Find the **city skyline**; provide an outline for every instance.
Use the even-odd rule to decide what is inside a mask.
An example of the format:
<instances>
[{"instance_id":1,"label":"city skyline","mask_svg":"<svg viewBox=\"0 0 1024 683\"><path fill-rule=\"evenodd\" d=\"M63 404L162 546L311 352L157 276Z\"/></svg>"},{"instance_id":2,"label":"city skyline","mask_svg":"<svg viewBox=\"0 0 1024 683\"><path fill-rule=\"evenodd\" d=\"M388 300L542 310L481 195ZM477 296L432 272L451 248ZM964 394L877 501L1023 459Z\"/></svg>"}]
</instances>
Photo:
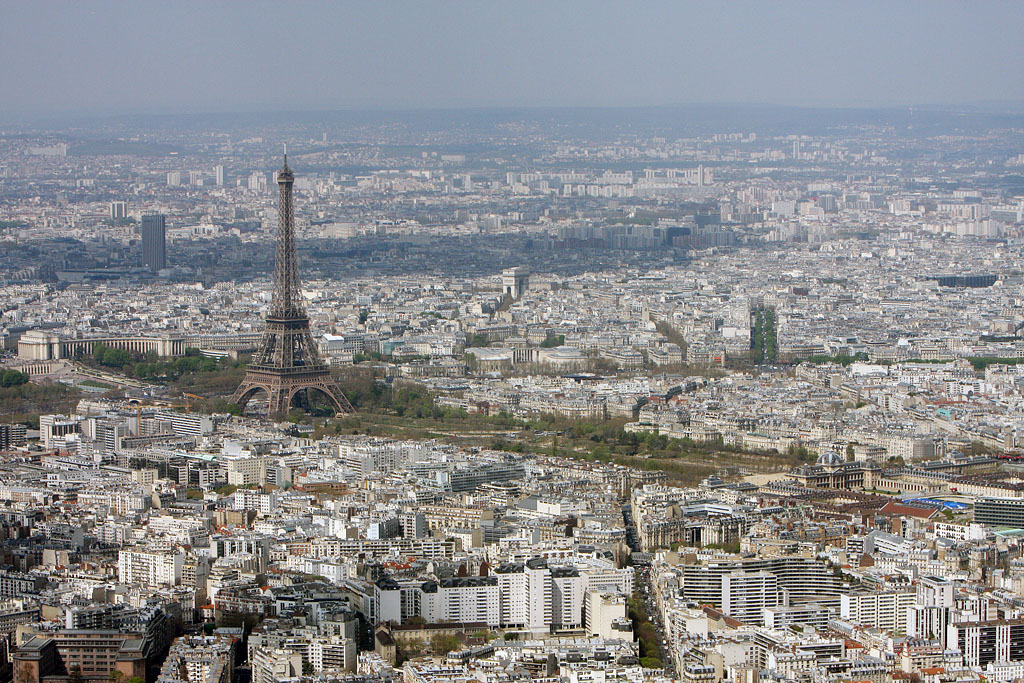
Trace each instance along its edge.
<instances>
[{"instance_id":1,"label":"city skyline","mask_svg":"<svg viewBox=\"0 0 1024 683\"><path fill-rule=\"evenodd\" d=\"M0 329L0 683L1020 683L1024 678L1024 99L1019 32L1024 4L544 2L513 3L87 3L3 5L0 35Z\"/></svg>"}]
</instances>

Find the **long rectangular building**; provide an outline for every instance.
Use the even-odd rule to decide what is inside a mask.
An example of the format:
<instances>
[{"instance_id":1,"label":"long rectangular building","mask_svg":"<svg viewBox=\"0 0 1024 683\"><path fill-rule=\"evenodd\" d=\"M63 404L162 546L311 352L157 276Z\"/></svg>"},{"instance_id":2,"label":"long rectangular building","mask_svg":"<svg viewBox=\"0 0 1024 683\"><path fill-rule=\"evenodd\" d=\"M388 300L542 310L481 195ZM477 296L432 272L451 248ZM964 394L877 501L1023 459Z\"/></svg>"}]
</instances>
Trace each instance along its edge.
<instances>
[{"instance_id":1,"label":"long rectangular building","mask_svg":"<svg viewBox=\"0 0 1024 683\"><path fill-rule=\"evenodd\" d=\"M1024 619L1014 619L952 624L947 627L947 641L950 647L958 650L963 654L965 667L984 667L991 663L1020 662L1024 661Z\"/></svg>"},{"instance_id":2,"label":"long rectangular building","mask_svg":"<svg viewBox=\"0 0 1024 683\"><path fill-rule=\"evenodd\" d=\"M976 523L992 527L1003 527L1024 528L1024 498L981 498L975 504L974 519Z\"/></svg>"},{"instance_id":3,"label":"long rectangular building","mask_svg":"<svg viewBox=\"0 0 1024 683\"><path fill-rule=\"evenodd\" d=\"M896 590L879 592L845 593L840 596L840 617L844 620L860 626L877 628L890 632L897 631L906 632L907 620L907 610L915 604L916 594L913 590Z\"/></svg>"},{"instance_id":4,"label":"long rectangular building","mask_svg":"<svg viewBox=\"0 0 1024 683\"><path fill-rule=\"evenodd\" d=\"M724 588L728 581L736 582L740 573L750 574L769 573L775 577L780 599L784 590L792 603L814 602L834 608L839 606L840 590L832 573L828 571L823 562L813 557L795 555L770 558L714 558L706 563L680 564L682 575L681 595L686 599L721 608L723 604ZM731 592L729 598L733 599L739 593ZM733 608L742 609L734 600ZM771 602L760 606L771 606Z\"/></svg>"}]
</instances>

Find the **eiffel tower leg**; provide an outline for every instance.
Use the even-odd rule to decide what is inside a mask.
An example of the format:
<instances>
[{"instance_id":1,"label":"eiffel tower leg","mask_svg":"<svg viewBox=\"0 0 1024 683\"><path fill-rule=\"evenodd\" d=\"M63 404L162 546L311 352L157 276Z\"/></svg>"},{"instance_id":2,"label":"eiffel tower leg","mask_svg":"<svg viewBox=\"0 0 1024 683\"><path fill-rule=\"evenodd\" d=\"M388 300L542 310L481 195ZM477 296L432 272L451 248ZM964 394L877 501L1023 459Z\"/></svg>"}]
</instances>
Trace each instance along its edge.
<instances>
[{"instance_id":1,"label":"eiffel tower leg","mask_svg":"<svg viewBox=\"0 0 1024 683\"><path fill-rule=\"evenodd\" d=\"M249 401L253 397L257 390L261 389L266 390L265 388L243 381L231 397L230 402L236 404L244 412L245 407Z\"/></svg>"},{"instance_id":2,"label":"eiffel tower leg","mask_svg":"<svg viewBox=\"0 0 1024 683\"><path fill-rule=\"evenodd\" d=\"M339 387L324 383L318 383L302 387L308 391L314 390L320 393L328 399L334 408L336 415L340 415L353 412L355 411Z\"/></svg>"},{"instance_id":3,"label":"eiffel tower leg","mask_svg":"<svg viewBox=\"0 0 1024 683\"><path fill-rule=\"evenodd\" d=\"M244 381L233 394L230 401L238 406L244 414L245 407L254 396L261 391L267 394L268 401L272 399L273 393L272 388L264 384L250 381Z\"/></svg>"},{"instance_id":4,"label":"eiffel tower leg","mask_svg":"<svg viewBox=\"0 0 1024 683\"><path fill-rule=\"evenodd\" d=\"M333 384L325 386L317 386L316 388L331 400L338 415L354 412L354 409L340 388Z\"/></svg>"}]
</instances>

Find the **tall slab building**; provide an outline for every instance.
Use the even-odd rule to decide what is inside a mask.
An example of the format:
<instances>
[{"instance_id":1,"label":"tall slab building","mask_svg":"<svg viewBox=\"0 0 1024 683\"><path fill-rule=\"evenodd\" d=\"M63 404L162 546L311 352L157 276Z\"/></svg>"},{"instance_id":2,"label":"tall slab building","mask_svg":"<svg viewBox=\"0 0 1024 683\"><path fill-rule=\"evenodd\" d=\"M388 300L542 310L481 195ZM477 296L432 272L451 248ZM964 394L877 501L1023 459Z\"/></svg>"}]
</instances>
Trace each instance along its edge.
<instances>
[{"instance_id":1,"label":"tall slab building","mask_svg":"<svg viewBox=\"0 0 1024 683\"><path fill-rule=\"evenodd\" d=\"M158 271L166 267L166 232L164 215L143 215L141 225L142 249L143 265L153 272Z\"/></svg>"}]
</instances>

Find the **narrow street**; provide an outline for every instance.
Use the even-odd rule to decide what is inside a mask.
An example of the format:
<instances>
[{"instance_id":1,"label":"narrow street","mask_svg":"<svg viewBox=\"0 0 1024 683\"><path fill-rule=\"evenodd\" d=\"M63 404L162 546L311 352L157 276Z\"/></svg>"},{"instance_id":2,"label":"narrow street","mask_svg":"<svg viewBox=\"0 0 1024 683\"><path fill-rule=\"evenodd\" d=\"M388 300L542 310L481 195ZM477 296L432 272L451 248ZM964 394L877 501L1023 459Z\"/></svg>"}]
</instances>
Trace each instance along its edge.
<instances>
[{"instance_id":1,"label":"narrow street","mask_svg":"<svg viewBox=\"0 0 1024 683\"><path fill-rule=\"evenodd\" d=\"M656 656L663 664L668 675L674 675L673 659L668 645L664 627L664 620L658 605L651 581L651 571L649 566L634 567L635 575L635 590L642 601L647 617L657 633L658 652ZM632 522L630 505L626 502L623 506L623 514L626 531L627 542L632 552L641 552L639 538Z\"/></svg>"}]
</instances>

